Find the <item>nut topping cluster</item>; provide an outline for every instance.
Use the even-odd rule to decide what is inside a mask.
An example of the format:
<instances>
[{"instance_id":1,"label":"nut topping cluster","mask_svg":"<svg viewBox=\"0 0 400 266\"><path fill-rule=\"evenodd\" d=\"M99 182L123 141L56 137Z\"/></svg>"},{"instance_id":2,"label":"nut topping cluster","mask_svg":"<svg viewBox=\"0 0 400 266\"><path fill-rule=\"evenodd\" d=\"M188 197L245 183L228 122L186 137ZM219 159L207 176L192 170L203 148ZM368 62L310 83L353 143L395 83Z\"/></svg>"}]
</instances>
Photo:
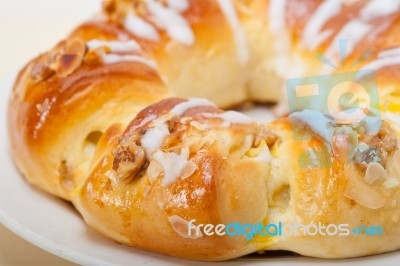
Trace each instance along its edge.
<instances>
[{"instance_id":1,"label":"nut topping cluster","mask_svg":"<svg viewBox=\"0 0 400 266\"><path fill-rule=\"evenodd\" d=\"M78 69L81 65L84 60L88 50L84 41L77 38L70 41L66 41L62 42L58 45L51 51L47 54L43 56L40 60L33 65L31 71L30 76L32 80L36 83L40 82L48 78L53 75L55 75L60 78L64 78L68 76Z\"/></svg>"}]
</instances>

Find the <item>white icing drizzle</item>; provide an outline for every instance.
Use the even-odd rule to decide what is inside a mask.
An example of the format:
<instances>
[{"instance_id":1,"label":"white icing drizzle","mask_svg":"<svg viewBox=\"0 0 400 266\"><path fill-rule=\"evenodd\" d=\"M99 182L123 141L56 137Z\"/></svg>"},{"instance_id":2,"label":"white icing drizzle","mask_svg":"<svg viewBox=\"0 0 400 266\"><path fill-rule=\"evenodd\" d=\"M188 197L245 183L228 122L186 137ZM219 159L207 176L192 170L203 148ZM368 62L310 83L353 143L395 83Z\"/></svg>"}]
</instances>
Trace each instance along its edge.
<instances>
[{"instance_id":1,"label":"white icing drizzle","mask_svg":"<svg viewBox=\"0 0 400 266\"><path fill-rule=\"evenodd\" d=\"M400 126L400 114L391 112L385 112L384 114L383 112L383 117L384 115L385 119L389 119L389 121L398 126Z\"/></svg>"},{"instance_id":2,"label":"white icing drizzle","mask_svg":"<svg viewBox=\"0 0 400 266\"><path fill-rule=\"evenodd\" d=\"M204 113L201 115L206 117L213 118L219 118L223 120L224 122L220 125L223 127L228 127L232 124L230 123L243 124L249 124L254 123L256 122L249 117L241 113L234 111L226 111L226 112L218 114L208 113Z\"/></svg>"},{"instance_id":3,"label":"white icing drizzle","mask_svg":"<svg viewBox=\"0 0 400 266\"><path fill-rule=\"evenodd\" d=\"M184 17L176 10L172 8L163 6L161 3L154 0L145 0L149 11L153 17L156 21L158 26L166 31L170 38L180 43L187 45L191 45L194 43L195 37L193 32L190 26Z\"/></svg>"},{"instance_id":4,"label":"white icing drizzle","mask_svg":"<svg viewBox=\"0 0 400 266\"><path fill-rule=\"evenodd\" d=\"M180 12L186 11L189 7L189 1L187 0L167 0L169 6L174 9Z\"/></svg>"},{"instance_id":5,"label":"white icing drizzle","mask_svg":"<svg viewBox=\"0 0 400 266\"><path fill-rule=\"evenodd\" d=\"M110 52L129 52L140 51L141 49L138 43L133 40L123 41L107 41L94 39L92 40L91 40L86 43L89 49L90 50L94 50L101 47L108 47L110 50Z\"/></svg>"},{"instance_id":6,"label":"white icing drizzle","mask_svg":"<svg viewBox=\"0 0 400 266\"><path fill-rule=\"evenodd\" d=\"M141 146L145 149L148 160L150 158L154 151L158 150L161 146L164 139L164 138L170 134L168 127L166 123L162 123L164 124L157 125L156 127L148 129L145 135L142 137L141 142Z\"/></svg>"},{"instance_id":7,"label":"white icing drizzle","mask_svg":"<svg viewBox=\"0 0 400 266\"><path fill-rule=\"evenodd\" d=\"M124 22L124 26L127 30L133 34L146 40L154 41L158 41L159 39L159 35L156 28L151 24L145 20L133 13L129 13L126 17Z\"/></svg>"},{"instance_id":8,"label":"white icing drizzle","mask_svg":"<svg viewBox=\"0 0 400 266\"><path fill-rule=\"evenodd\" d=\"M343 124L350 124L358 122L362 120L366 115L362 109L356 108L352 108L354 109L349 109L344 111L340 111L333 113L331 113L331 115L335 120L337 122Z\"/></svg>"},{"instance_id":9,"label":"white icing drizzle","mask_svg":"<svg viewBox=\"0 0 400 266\"><path fill-rule=\"evenodd\" d=\"M250 56L246 37L239 20L238 15L234 6L232 0L217 0L221 10L226 18L227 21L230 27L235 40L237 52L238 59L241 64L244 64L248 62Z\"/></svg>"},{"instance_id":10,"label":"white icing drizzle","mask_svg":"<svg viewBox=\"0 0 400 266\"><path fill-rule=\"evenodd\" d=\"M348 22L338 33L333 40L343 39L347 39L348 41L346 55L350 55L358 43L371 30L371 26L367 23L357 19ZM327 51L327 57L335 61L339 60L339 53L335 43L332 43L329 47Z\"/></svg>"},{"instance_id":11,"label":"white icing drizzle","mask_svg":"<svg viewBox=\"0 0 400 266\"><path fill-rule=\"evenodd\" d=\"M399 11L400 3L400 1L396 0L371 0L361 11L360 13L363 20L370 21L379 17L387 16Z\"/></svg>"},{"instance_id":12,"label":"white icing drizzle","mask_svg":"<svg viewBox=\"0 0 400 266\"><path fill-rule=\"evenodd\" d=\"M308 126L311 130L324 139L327 143L331 143L332 137L333 135L335 122L319 112L308 110L307 109L300 112L291 113L290 117L291 123L299 122L304 124Z\"/></svg>"},{"instance_id":13,"label":"white icing drizzle","mask_svg":"<svg viewBox=\"0 0 400 266\"><path fill-rule=\"evenodd\" d=\"M177 215L173 215L168 217L168 220L171 225L171 226L175 232L179 235L184 238L188 238L195 239L202 237L204 235L199 231L201 230L192 230L189 235L189 221L188 221ZM198 231L198 236L196 231Z\"/></svg>"},{"instance_id":14,"label":"white icing drizzle","mask_svg":"<svg viewBox=\"0 0 400 266\"><path fill-rule=\"evenodd\" d=\"M105 64L112 64L120 62L137 62L142 63L154 69L157 67L155 61L136 55L125 55L107 54L101 54L100 56Z\"/></svg>"},{"instance_id":15,"label":"white icing drizzle","mask_svg":"<svg viewBox=\"0 0 400 266\"><path fill-rule=\"evenodd\" d=\"M306 48L310 51L315 49L331 36L333 32L333 30L324 30L319 34L314 37L314 41L313 42L305 43Z\"/></svg>"},{"instance_id":16,"label":"white icing drizzle","mask_svg":"<svg viewBox=\"0 0 400 266\"><path fill-rule=\"evenodd\" d=\"M379 117L366 116L362 121L362 125L366 133L370 135L374 135L378 133L382 126L382 119Z\"/></svg>"},{"instance_id":17,"label":"white icing drizzle","mask_svg":"<svg viewBox=\"0 0 400 266\"><path fill-rule=\"evenodd\" d=\"M394 48L382 51L378 54L378 58L375 60L370 62L362 67L360 70L366 70L370 69L373 70L377 70L388 66L399 65L400 63L400 47L396 47L398 48ZM356 77L359 79L366 75L365 73L361 74Z\"/></svg>"},{"instance_id":18,"label":"white icing drizzle","mask_svg":"<svg viewBox=\"0 0 400 266\"><path fill-rule=\"evenodd\" d=\"M278 34L283 33L281 32L285 30L285 24L286 26L285 19L285 12L287 0L271 0L269 6L268 12L269 24L270 31L275 34Z\"/></svg>"},{"instance_id":19,"label":"white icing drizzle","mask_svg":"<svg viewBox=\"0 0 400 266\"><path fill-rule=\"evenodd\" d=\"M322 2L318 8L311 17L308 21L305 27L303 35L302 41L304 45L307 49L312 50L317 47L332 34L332 31L326 30L321 32L321 30L328 21L335 16L341 12L343 0L327 0Z\"/></svg>"},{"instance_id":20,"label":"white icing drizzle","mask_svg":"<svg viewBox=\"0 0 400 266\"><path fill-rule=\"evenodd\" d=\"M378 56L380 58L396 56L400 56L400 47L395 48L389 49L388 49L380 52Z\"/></svg>"},{"instance_id":21,"label":"white icing drizzle","mask_svg":"<svg viewBox=\"0 0 400 266\"><path fill-rule=\"evenodd\" d=\"M138 125L135 126L135 129L140 128L149 122L152 121L158 117L154 114L151 114L147 116L143 119L141 121Z\"/></svg>"},{"instance_id":22,"label":"white icing drizzle","mask_svg":"<svg viewBox=\"0 0 400 266\"><path fill-rule=\"evenodd\" d=\"M399 65L400 63L400 55L395 57L390 57L380 58L367 64L363 66L360 70L364 70L369 69L375 70L383 68L389 66L395 65ZM359 75L358 78L361 78L362 76L363 75Z\"/></svg>"},{"instance_id":23,"label":"white icing drizzle","mask_svg":"<svg viewBox=\"0 0 400 266\"><path fill-rule=\"evenodd\" d=\"M180 155L172 152L168 153L163 152L159 150L153 154L153 158L162 166L164 171L164 175L161 184L164 186L174 183L181 175L183 171L187 165L191 161L188 161L189 157L189 150L184 148L183 148Z\"/></svg>"},{"instance_id":24,"label":"white icing drizzle","mask_svg":"<svg viewBox=\"0 0 400 266\"><path fill-rule=\"evenodd\" d=\"M189 109L196 107L205 107L209 106L212 107L216 107L216 105L208 100L200 98L190 98L189 100L176 105L169 112L179 116L181 115Z\"/></svg>"},{"instance_id":25,"label":"white icing drizzle","mask_svg":"<svg viewBox=\"0 0 400 266\"><path fill-rule=\"evenodd\" d=\"M368 4L364 6L360 13L359 18L351 20L345 25L343 27L333 40L335 41L338 39L348 39L347 55L351 54L356 46L372 29L371 21L377 18L387 16L396 12L399 11L400 5L400 0L371 0ZM327 55L334 58L330 59L338 60L337 53L333 52L337 50L335 46L336 44L332 43L328 49Z\"/></svg>"},{"instance_id":26,"label":"white icing drizzle","mask_svg":"<svg viewBox=\"0 0 400 266\"><path fill-rule=\"evenodd\" d=\"M234 111L226 111L226 112L216 115L217 116L231 123L246 124L250 124L255 122L249 117L241 113Z\"/></svg>"}]
</instances>

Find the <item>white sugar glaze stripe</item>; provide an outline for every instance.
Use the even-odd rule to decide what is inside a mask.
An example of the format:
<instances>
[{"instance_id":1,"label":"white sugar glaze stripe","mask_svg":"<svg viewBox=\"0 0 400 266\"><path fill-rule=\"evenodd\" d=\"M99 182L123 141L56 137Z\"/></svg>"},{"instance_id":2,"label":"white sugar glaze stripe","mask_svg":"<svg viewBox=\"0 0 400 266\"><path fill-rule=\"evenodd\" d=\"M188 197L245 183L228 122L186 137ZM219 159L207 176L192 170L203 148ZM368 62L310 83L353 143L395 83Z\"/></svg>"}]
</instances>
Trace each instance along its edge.
<instances>
[{"instance_id":1,"label":"white sugar glaze stripe","mask_svg":"<svg viewBox=\"0 0 400 266\"><path fill-rule=\"evenodd\" d=\"M154 41L158 41L159 39L159 35L155 27L151 24L133 13L128 13L128 14L125 19L124 23L124 27L133 34L146 40Z\"/></svg>"},{"instance_id":2,"label":"white sugar glaze stripe","mask_svg":"<svg viewBox=\"0 0 400 266\"><path fill-rule=\"evenodd\" d=\"M380 52L378 56L379 56L379 58L389 57L396 56L400 56L400 47L395 47L397 48L388 49Z\"/></svg>"},{"instance_id":3,"label":"white sugar glaze stripe","mask_svg":"<svg viewBox=\"0 0 400 266\"><path fill-rule=\"evenodd\" d=\"M302 41L304 45L307 49L312 50L319 46L325 39L329 37L330 32L326 33L328 31L321 32L321 30L326 23L332 18L338 14L339 14L342 8L342 0L326 0L320 4L320 5L308 21L305 27L303 35ZM319 37L323 34L324 37L322 38Z\"/></svg>"},{"instance_id":4,"label":"white sugar glaze stripe","mask_svg":"<svg viewBox=\"0 0 400 266\"><path fill-rule=\"evenodd\" d=\"M106 54L102 54L101 57L104 63L107 64L112 64L120 62L135 62L142 63L154 69L157 67L155 62L154 61L140 56L134 55L126 55Z\"/></svg>"},{"instance_id":5,"label":"white sugar glaze stripe","mask_svg":"<svg viewBox=\"0 0 400 266\"><path fill-rule=\"evenodd\" d=\"M390 15L398 11L399 11L400 5L400 1L396 0L372 0L361 10L360 15L361 13L361 18L366 21L370 21L379 17L382 17Z\"/></svg>"},{"instance_id":6,"label":"white sugar glaze stripe","mask_svg":"<svg viewBox=\"0 0 400 266\"><path fill-rule=\"evenodd\" d=\"M220 117L226 121L233 123L243 124L247 124L254 123L254 121L249 117L239 112L233 111L227 111L218 115Z\"/></svg>"},{"instance_id":7,"label":"white sugar glaze stripe","mask_svg":"<svg viewBox=\"0 0 400 266\"><path fill-rule=\"evenodd\" d=\"M148 160L154 152L160 149L164 139L170 134L168 127L166 123L164 123L152 128L148 129L148 130L142 138L141 143L142 147L145 149Z\"/></svg>"},{"instance_id":8,"label":"white sugar glaze stripe","mask_svg":"<svg viewBox=\"0 0 400 266\"><path fill-rule=\"evenodd\" d=\"M395 65L399 65L400 63L400 55L392 57L386 57L378 59L367 64L362 67L361 70L371 69L372 70L376 70L389 66ZM358 76L359 78L363 76Z\"/></svg>"},{"instance_id":9,"label":"white sugar glaze stripe","mask_svg":"<svg viewBox=\"0 0 400 266\"><path fill-rule=\"evenodd\" d=\"M161 184L162 186L166 186L175 182L176 182L181 175L183 170L189 161L187 160L189 159L188 154L183 152L179 155L175 153L166 153L159 150L154 153L153 158L162 166L164 171L164 175Z\"/></svg>"},{"instance_id":10,"label":"white sugar glaze stripe","mask_svg":"<svg viewBox=\"0 0 400 266\"><path fill-rule=\"evenodd\" d=\"M126 41L107 41L92 39L94 40L91 40L86 43L89 49L90 50L94 50L100 47L106 47L110 48L111 52L127 52L140 51L141 49L138 43L132 40Z\"/></svg>"},{"instance_id":11,"label":"white sugar glaze stripe","mask_svg":"<svg viewBox=\"0 0 400 266\"><path fill-rule=\"evenodd\" d=\"M244 64L248 62L250 56L246 36L240 23L237 12L233 4L232 0L217 0L221 10L226 18L227 21L230 27L235 40L237 52L238 59L241 64Z\"/></svg>"},{"instance_id":12,"label":"white sugar glaze stripe","mask_svg":"<svg viewBox=\"0 0 400 266\"><path fill-rule=\"evenodd\" d=\"M194 43L195 37L193 32L189 24L183 16L179 12L172 8L166 7L159 2L152 0L145 0L149 11L153 17L156 21L158 26L164 29L171 39L176 41L185 45L191 45Z\"/></svg>"},{"instance_id":13,"label":"white sugar glaze stripe","mask_svg":"<svg viewBox=\"0 0 400 266\"><path fill-rule=\"evenodd\" d=\"M283 33L281 32L285 30L285 25L286 25L285 21L286 7L287 0L271 0L269 6L268 12L269 24L270 31L275 34L278 34Z\"/></svg>"},{"instance_id":14,"label":"white sugar glaze stripe","mask_svg":"<svg viewBox=\"0 0 400 266\"><path fill-rule=\"evenodd\" d=\"M186 11L189 7L189 1L187 0L167 0L169 6L174 9L180 12Z\"/></svg>"},{"instance_id":15,"label":"white sugar glaze stripe","mask_svg":"<svg viewBox=\"0 0 400 266\"><path fill-rule=\"evenodd\" d=\"M340 39L344 39L348 40L346 55L347 56L351 54L356 46L367 34L373 27L367 23L357 19L352 20L345 25L335 37L329 47L326 53L327 57L334 62L338 62L340 59L339 53L336 41Z\"/></svg>"},{"instance_id":16,"label":"white sugar glaze stripe","mask_svg":"<svg viewBox=\"0 0 400 266\"><path fill-rule=\"evenodd\" d=\"M188 110L195 107L206 107L208 106L215 107L217 106L213 103L205 99L197 98L190 98L189 100L176 105L170 112L176 115L181 115Z\"/></svg>"},{"instance_id":17,"label":"white sugar glaze stripe","mask_svg":"<svg viewBox=\"0 0 400 266\"><path fill-rule=\"evenodd\" d=\"M374 25L370 23L373 20L380 17L384 17L399 11L400 5L400 0L371 0L362 8L360 12L359 17L351 20L345 24L337 35L333 39L333 41L327 51L328 56L336 55L338 54L333 51L337 49L336 46L336 41L341 38L348 39L347 56L351 54L359 42L372 30ZM336 58L329 58L332 60L338 60L337 55Z\"/></svg>"},{"instance_id":18,"label":"white sugar glaze stripe","mask_svg":"<svg viewBox=\"0 0 400 266\"><path fill-rule=\"evenodd\" d=\"M205 117L212 118L220 118L227 122L231 123L242 124L249 124L254 123L256 122L249 117L239 112L233 111L228 111L218 114L207 113L201 114Z\"/></svg>"}]
</instances>

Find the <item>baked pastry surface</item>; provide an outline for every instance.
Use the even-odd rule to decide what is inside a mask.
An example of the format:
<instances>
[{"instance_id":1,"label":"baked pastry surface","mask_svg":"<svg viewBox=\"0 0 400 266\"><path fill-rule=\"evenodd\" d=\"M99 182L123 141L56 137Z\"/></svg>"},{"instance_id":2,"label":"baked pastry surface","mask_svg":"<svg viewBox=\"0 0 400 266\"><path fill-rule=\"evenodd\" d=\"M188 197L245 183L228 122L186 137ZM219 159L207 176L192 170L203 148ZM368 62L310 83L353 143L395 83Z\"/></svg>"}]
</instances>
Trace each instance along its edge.
<instances>
[{"instance_id":1,"label":"baked pastry surface","mask_svg":"<svg viewBox=\"0 0 400 266\"><path fill-rule=\"evenodd\" d=\"M400 55L400 41L396 33L399 29L399 1L240 0L134 1L111 0L104 2L103 14L79 26L66 38L49 51L35 58L22 69L16 81L10 101L8 117L11 147L15 162L29 182L52 194L72 202L89 225L118 242L173 256L203 260L225 260L262 250L290 250L304 255L327 258L347 258L391 251L400 248L399 211L398 203L400 178L397 113L400 107L399 91L396 77ZM288 114L285 84L286 79L354 70L374 69L379 98L379 109L382 119L378 130L368 132L369 124L336 120L333 114L322 115L308 110L301 110L270 124L259 124L239 113L218 109L237 106L249 101L278 103L277 113ZM322 236L254 237L248 241L245 236L217 236L187 237L187 225L193 219L202 224L258 223L315 224L348 224L350 228L380 226L384 228L384 236L375 236L371 242L369 236ZM341 55L337 40L347 39L347 54ZM340 70L333 70L316 60L316 56L328 60ZM297 129L305 139L300 140L294 136ZM315 126L313 118L327 122ZM323 133L327 128L330 132L329 139Z\"/></svg>"}]
</instances>

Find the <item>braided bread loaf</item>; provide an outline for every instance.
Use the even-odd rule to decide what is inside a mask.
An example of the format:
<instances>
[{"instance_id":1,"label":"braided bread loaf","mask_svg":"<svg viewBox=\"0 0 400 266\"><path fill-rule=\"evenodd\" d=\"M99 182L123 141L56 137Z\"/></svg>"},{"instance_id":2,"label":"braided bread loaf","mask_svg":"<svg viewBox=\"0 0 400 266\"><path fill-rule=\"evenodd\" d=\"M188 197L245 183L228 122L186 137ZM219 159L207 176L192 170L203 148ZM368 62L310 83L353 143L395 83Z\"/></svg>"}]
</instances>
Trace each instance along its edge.
<instances>
[{"instance_id":1,"label":"braided bread loaf","mask_svg":"<svg viewBox=\"0 0 400 266\"><path fill-rule=\"evenodd\" d=\"M328 258L343 258L386 252L400 248L399 210L400 178L397 116L399 91L395 76L398 68L400 39L394 34L400 26L399 1L284 0L166 0L112 0L104 2L104 14L81 25L50 51L35 58L21 71L15 84L9 106L9 131L13 156L19 168L29 182L48 192L72 202L89 225L118 242L161 253L184 258L206 260L224 260L263 250L290 250L304 255ZM256 123L240 113L218 109L238 105L247 101L280 102L281 111L288 110L283 89L285 80L293 77L335 73L313 58L321 52L334 63L341 63L344 69L350 69L357 58L362 69L375 68L380 97L380 109L383 119L376 130L358 120L354 123L306 110L266 125ZM352 228L374 225L384 227L384 234L370 241L368 236L324 236L294 235L287 237L257 236L246 242L246 236L188 235L188 226L193 219L199 224L269 224L347 224ZM348 56L339 53L335 45L338 38L348 38ZM301 162L302 152L322 150L311 153L311 161ZM295 127L307 138L300 141L292 134ZM216 103L197 98L186 100L174 96L206 98ZM314 167L321 163L328 162L330 167ZM368 51L370 58L362 57Z\"/></svg>"}]
</instances>

